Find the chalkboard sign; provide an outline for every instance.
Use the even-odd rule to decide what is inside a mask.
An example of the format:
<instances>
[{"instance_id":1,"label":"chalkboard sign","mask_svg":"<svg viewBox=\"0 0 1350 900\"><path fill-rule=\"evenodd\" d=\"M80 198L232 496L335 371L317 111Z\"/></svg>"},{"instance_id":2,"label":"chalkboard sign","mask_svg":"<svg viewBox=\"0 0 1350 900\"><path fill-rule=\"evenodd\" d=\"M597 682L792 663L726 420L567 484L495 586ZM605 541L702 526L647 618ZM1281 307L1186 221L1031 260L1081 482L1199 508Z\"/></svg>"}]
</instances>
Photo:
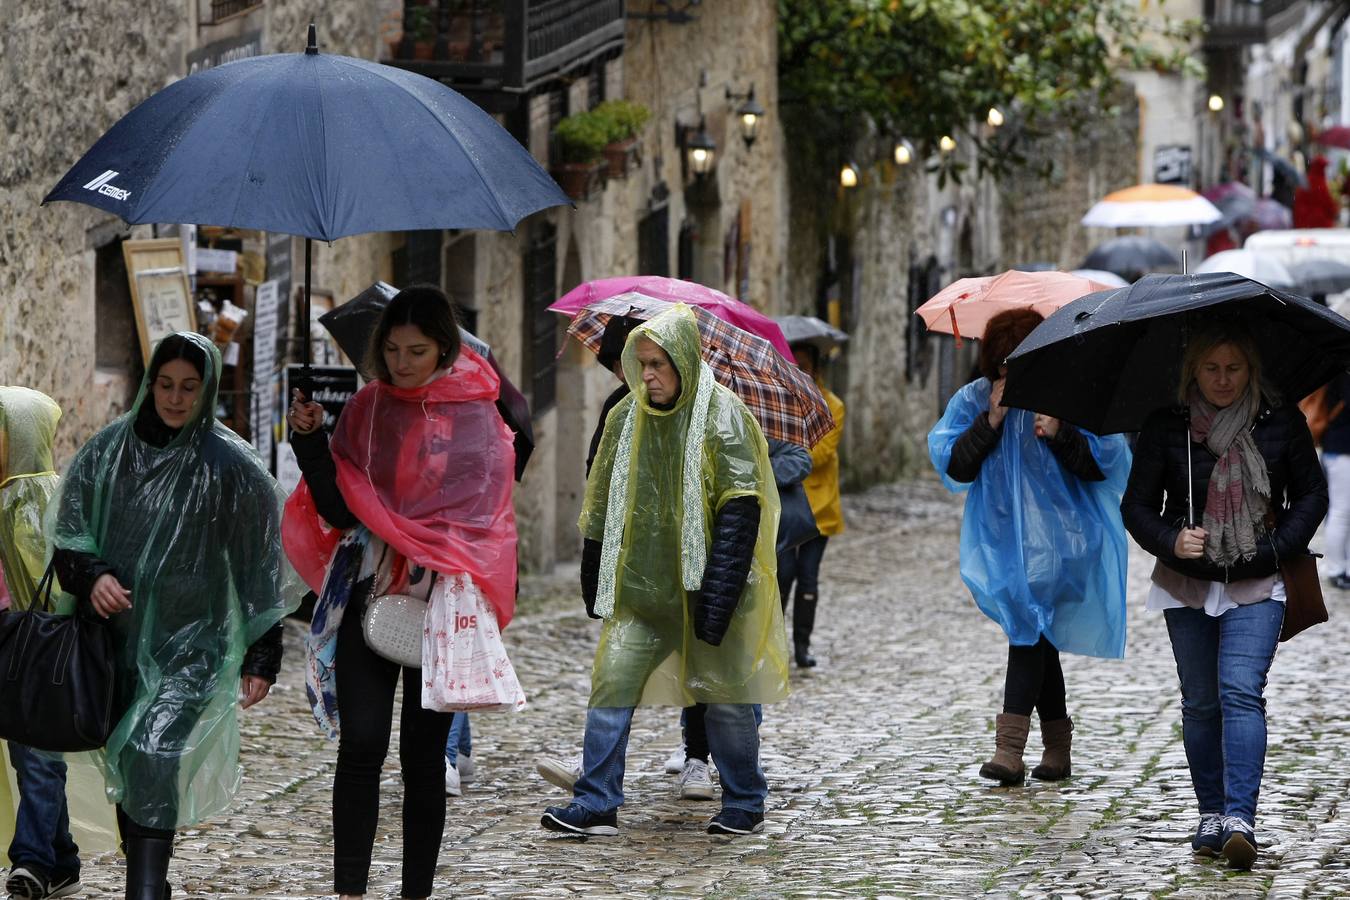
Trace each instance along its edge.
<instances>
[{"instance_id":1,"label":"chalkboard sign","mask_svg":"<svg viewBox=\"0 0 1350 900\"><path fill-rule=\"evenodd\" d=\"M311 378L312 398L324 408L324 428L331 430L346 404L359 389L360 383L356 368L346 366L314 366L310 368ZM291 401L292 386L298 385L304 366L293 364L285 367L284 391L284 404L288 407Z\"/></svg>"}]
</instances>

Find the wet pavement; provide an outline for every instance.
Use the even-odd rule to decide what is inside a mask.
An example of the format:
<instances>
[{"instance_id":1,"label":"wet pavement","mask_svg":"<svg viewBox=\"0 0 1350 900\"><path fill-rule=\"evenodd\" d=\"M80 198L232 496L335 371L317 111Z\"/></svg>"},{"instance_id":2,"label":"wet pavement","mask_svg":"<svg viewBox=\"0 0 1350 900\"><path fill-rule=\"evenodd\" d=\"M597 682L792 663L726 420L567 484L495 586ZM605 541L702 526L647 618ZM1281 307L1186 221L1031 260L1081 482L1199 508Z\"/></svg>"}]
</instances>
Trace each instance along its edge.
<instances>
[{"instance_id":1,"label":"wet pavement","mask_svg":"<svg viewBox=\"0 0 1350 900\"><path fill-rule=\"evenodd\" d=\"M677 710L643 708L634 719L619 836L581 841L541 830L542 809L567 797L534 774L535 760L579 748L597 627L583 612L572 573L524 580L519 615L504 636L531 703L524 712L473 717L477 780L448 802L448 820L437 879L437 896L550 897L590 896L845 897L1350 897L1350 823L1340 810L1350 796L1350 718L1343 648L1350 644L1350 594L1328 592L1332 620L1281 647L1269 679L1270 749L1257 826L1263 854L1251 874L1192 859L1188 843L1196 818L1181 742L1175 670L1161 617L1141 610L1151 560L1133 548L1128 655L1122 662L1064 656L1070 710L1075 719L1074 776L1067 782L998 789L976 775L991 750L1007 653L1003 633L976 610L956 571L960 503L930 480L881 487L844 500L851 531L831 541L823 564L816 670L793 670L793 696L765 710L762 757L771 788L765 832L733 839L703 833L716 803L680 801L661 763L679 741ZM245 780L232 811L182 833L170 875L175 897L294 897L326 895L331 886L331 790L336 748L320 736L304 700L300 625L289 622L283 678L267 702L242 716ZM370 895L398 897L401 841L396 753L390 753ZM86 862L85 881L92 897L121 895L122 862L110 855ZM1035 763L1040 741L1033 729L1027 756Z\"/></svg>"}]
</instances>

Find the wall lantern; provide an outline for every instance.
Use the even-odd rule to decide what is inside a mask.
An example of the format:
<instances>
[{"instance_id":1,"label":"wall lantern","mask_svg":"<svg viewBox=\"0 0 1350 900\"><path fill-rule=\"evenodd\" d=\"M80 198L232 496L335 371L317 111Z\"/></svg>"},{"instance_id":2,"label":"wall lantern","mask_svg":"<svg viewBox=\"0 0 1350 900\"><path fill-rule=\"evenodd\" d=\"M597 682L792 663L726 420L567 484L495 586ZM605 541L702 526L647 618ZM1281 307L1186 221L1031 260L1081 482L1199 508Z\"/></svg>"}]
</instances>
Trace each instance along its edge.
<instances>
[{"instance_id":1,"label":"wall lantern","mask_svg":"<svg viewBox=\"0 0 1350 900\"><path fill-rule=\"evenodd\" d=\"M912 144L907 140L902 138L896 141L893 148L893 159L896 165L901 166L909 165L913 161L914 151Z\"/></svg>"},{"instance_id":2,"label":"wall lantern","mask_svg":"<svg viewBox=\"0 0 1350 900\"><path fill-rule=\"evenodd\" d=\"M957 145L956 141L949 135L942 135L939 141L939 148L942 153L946 154L954 151Z\"/></svg>"},{"instance_id":3,"label":"wall lantern","mask_svg":"<svg viewBox=\"0 0 1350 900\"><path fill-rule=\"evenodd\" d=\"M846 189L851 189L856 187L859 182L859 171L854 163L849 162L842 167L839 174L839 181L841 186Z\"/></svg>"},{"instance_id":4,"label":"wall lantern","mask_svg":"<svg viewBox=\"0 0 1350 900\"><path fill-rule=\"evenodd\" d=\"M1220 112L1224 109L1225 103L1222 97L1218 94L1212 94L1208 99L1208 108L1211 112L1216 113Z\"/></svg>"},{"instance_id":5,"label":"wall lantern","mask_svg":"<svg viewBox=\"0 0 1350 900\"><path fill-rule=\"evenodd\" d=\"M716 164L717 145L707 132L705 118L701 116L696 129L689 126L678 126L677 142L682 149L686 170L693 173L696 178L701 180L711 172Z\"/></svg>"},{"instance_id":6,"label":"wall lantern","mask_svg":"<svg viewBox=\"0 0 1350 900\"><path fill-rule=\"evenodd\" d=\"M739 94L734 92L728 87L725 92L727 101L742 100L742 104L736 111L742 138L747 148L751 148L757 138L759 126L766 113L764 108L756 99L754 86L752 83L747 94Z\"/></svg>"},{"instance_id":7,"label":"wall lantern","mask_svg":"<svg viewBox=\"0 0 1350 900\"><path fill-rule=\"evenodd\" d=\"M993 128L997 128L1004 124L1005 118L1002 112L996 107L991 107L988 112L986 120L988 125Z\"/></svg>"}]
</instances>

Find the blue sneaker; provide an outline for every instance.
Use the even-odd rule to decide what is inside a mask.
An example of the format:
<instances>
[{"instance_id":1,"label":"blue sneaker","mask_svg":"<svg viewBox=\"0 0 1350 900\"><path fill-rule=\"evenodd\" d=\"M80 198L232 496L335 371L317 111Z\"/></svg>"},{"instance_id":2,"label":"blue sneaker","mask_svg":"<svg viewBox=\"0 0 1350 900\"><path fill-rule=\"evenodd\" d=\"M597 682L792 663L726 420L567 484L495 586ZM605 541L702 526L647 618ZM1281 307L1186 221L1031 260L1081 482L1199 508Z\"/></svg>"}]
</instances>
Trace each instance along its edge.
<instances>
[{"instance_id":1,"label":"blue sneaker","mask_svg":"<svg viewBox=\"0 0 1350 900\"><path fill-rule=\"evenodd\" d=\"M1220 854L1223 844L1221 837L1223 822L1223 815L1216 813L1203 813L1191 843L1193 852L1198 856L1216 857Z\"/></svg>"},{"instance_id":2,"label":"blue sneaker","mask_svg":"<svg viewBox=\"0 0 1350 900\"><path fill-rule=\"evenodd\" d=\"M710 821L706 833L722 835L748 835L762 830L764 817L762 813L754 813L736 808L724 808Z\"/></svg>"},{"instance_id":3,"label":"blue sneaker","mask_svg":"<svg viewBox=\"0 0 1350 900\"><path fill-rule=\"evenodd\" d=\"M1222 822L1221 843L1223 856L1227 859L1230 868L1245 871L1251 869L1258 855L1258 846L1254 834L1253 826L1236 816L1224 816Z\"/></svg>"},{"instance_id":4,"label":"blue sneaker","mask_svg":"<svg viewBox=\"0 0 1350 900\"><path fill-rule=\"evenodd\" d=\"M572 834L591 836L613 836L617 834L617 815L614 811L606 814L595 814L576 803L572 803L565 807L548 807L541 819L541 825L548 830Z\"/></svg>"}]
</instances>

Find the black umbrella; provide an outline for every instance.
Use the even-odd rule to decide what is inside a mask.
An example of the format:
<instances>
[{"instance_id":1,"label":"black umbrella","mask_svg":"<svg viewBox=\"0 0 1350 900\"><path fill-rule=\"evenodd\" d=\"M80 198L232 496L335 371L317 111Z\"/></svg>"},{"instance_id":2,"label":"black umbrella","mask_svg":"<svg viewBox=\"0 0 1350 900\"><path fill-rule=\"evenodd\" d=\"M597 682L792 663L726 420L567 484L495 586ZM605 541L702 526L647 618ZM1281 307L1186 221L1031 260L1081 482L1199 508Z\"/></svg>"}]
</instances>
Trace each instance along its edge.
<instances>
[{"instance_id":1,"label":"black umbrella","mask_svg":"<svg viewBox=\"0 0 1350 900\"><path fill-rule=\"evenodd\" d=\"M1286 267L1294 278L1299 291L1309 295L1339 293L1350 289L1350 264L1328 259L1313 259L1300 262L1288 263Z\"/></svg>"},{"instance_id":2,"label":"black umbrella","mask_svg":"<svg viewBox=\"0 0 1350 900\"><path fill-rule=\"evenodd\" d=\"M1167 246L1154 238L1137 235L1128 235L1109 240L1099 245L1089 253L1080 268L1110 271L1130 281L1135 281L1144 274L1162 269L1175 269L1180 267L1180 260Z\"/></svg>"},{"instance_id":3,"label":"black umbrella","mask_svg":"<svg viewBox=\"0 0 1350 900\"><path fill-rule=\"evenodd\" d=\"M1204 326L1229 319L1243 321L1260 346L1263 377L1277 388L1286 402L1295 402L1350 367L1350 321L1307 299L1280 291L1229 272L1194 275L1149 275L1129 287L1087 295L1059 309L1029 335L1008 359L1009 372L1003 401L1007 406L1034 410L1069 421L1098 435L1139 430L1152 410L1176 404L1181 362L1188 336Z\"/></svg>"},{"instance_id":4,"label":"black umbrella","mask_svg":"<svg viewBox=\"0 0 1350 900\"><path fill-rule=\"evenodd\" d=\"M332 335L344 352L367 377L373 376L368 357L371 338L375 332L384 309L399 290L382 281L377 281L355 297L321 316L319 320ZM501 385L497 407L503 421L513 430L516 455L515 476L519 482L534 447L531 416L528 401L501 370L487 343L461 327L460 334L464 343L487 360L499 377Z\"/></svg>"}]
</instances>

